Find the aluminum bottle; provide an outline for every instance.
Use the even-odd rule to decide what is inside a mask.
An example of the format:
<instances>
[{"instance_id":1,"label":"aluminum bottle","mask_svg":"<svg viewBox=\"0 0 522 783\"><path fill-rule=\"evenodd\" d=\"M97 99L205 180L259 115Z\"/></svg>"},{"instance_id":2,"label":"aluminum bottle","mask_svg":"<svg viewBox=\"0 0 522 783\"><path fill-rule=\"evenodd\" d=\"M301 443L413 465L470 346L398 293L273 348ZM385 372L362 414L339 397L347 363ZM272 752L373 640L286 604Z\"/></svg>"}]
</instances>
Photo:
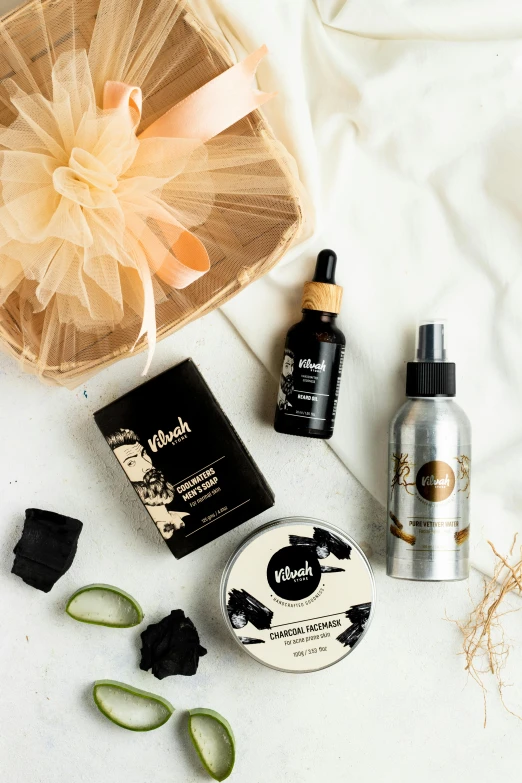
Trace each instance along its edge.
<instances>
[{"instance_id":1,"label":"aluminum bottle","mask_svg":"<svg viewBox=\"0 0 522 783\"><path fill-rule=\"evenodd\" d=\"M446 360L445 322L439 320L423 321L418 330L416 360L407 364L406 401L392 420L389 433L388 509L387 522L387 575L398 578L427 581L465 580L469 574L469 516L471 449L471 427L467 416L454 400L456 391L455 364Z\"/></svg>"}]
</instances>

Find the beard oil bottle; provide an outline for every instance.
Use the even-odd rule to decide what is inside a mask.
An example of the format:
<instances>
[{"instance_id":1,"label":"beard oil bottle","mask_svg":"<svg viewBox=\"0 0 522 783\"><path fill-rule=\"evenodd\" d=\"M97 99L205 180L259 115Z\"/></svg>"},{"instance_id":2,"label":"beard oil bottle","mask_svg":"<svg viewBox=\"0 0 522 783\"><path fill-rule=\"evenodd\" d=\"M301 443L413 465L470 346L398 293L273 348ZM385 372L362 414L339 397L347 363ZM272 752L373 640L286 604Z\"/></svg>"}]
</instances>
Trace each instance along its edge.
<instances>
[{"instance_id":1,"label":"beard oil bottle","mask_svg":"<svg viewBox=\"0 0 522 783\"><path fill-rule=\"evenodd\" d=\"M342 287L335 284L336 253L326 249L319 253L313 280L305 283L302 304L303 319L288 330L285 347L282 372L280 380L274 426L277 432L301 436L328 439L333 433L345 346L345 336L334 324L341 307Z\"/></svg>"},{"instance_id":2,"label":"beard oil bottle","mask_svg":"<svg viewBox=\"0 0 522 783\"><path fill-rule=\"evenodd\" d=\"M387 575L398 578L425 581L448 581L466 579L469 574L469 514L471 447L471 427L467 416L454 400L456 391L455 364L446 360L445 325L444 321L427 321L420 324L417 341L416 360L407 364L406 400L390 424L387 535Z\"/></svg>"}]
</instances>

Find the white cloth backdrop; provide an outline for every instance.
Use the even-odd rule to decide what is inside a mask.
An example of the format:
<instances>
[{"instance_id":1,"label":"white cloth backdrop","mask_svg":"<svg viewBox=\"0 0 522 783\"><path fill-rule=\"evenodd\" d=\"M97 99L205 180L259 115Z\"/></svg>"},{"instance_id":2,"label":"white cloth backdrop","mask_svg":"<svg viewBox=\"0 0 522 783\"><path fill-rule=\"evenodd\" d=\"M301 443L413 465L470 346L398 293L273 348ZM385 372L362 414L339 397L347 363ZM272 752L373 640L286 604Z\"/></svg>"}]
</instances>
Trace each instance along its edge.
<instances>
[{"instance_id":1,"label":"white cloth backdrop","mask_svg":"<svg viewBox=\"0 0 522 783\"><path fill-rule=\"evenodd\" d=\"M474 430L472 512L474 565L490 572L492 560L486 541L490 537L500 549L508 550L515 530L522 531L522 36L522 1L514 0L193 0L193 7L239 57L266 41L271 53L259 70L259 87L280 93L264 111L275 131L295 157L315 210L315 231L267 276L224 307L226 314L275 377L279 374L283 337L290 324L298 320L302 284L312 271L315 252L329 246L339 254L338 282L345 287L341 325L347 336L347 354L333 448L349 469L375 497L385 504L388 420L404 398L405 362L412 358L415 324L422 317L448 317L451 329L449 350L458 370L458 399L471 418Z\"/></svg>"}]
</instances>

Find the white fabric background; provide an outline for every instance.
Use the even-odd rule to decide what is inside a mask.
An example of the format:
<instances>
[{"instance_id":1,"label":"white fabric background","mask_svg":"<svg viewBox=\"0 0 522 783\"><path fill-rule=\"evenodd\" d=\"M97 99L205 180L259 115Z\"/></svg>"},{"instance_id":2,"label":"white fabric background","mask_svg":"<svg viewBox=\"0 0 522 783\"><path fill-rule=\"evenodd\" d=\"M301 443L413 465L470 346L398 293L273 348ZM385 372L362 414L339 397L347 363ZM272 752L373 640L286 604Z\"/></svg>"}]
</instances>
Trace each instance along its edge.
<instances>
[{"instance_id":1,"label":"white fabric background","mask_svg":"<svg viewBox=\"0 0 522 783\"><path fill-rule=\"evenodd\" d=\"M412 585L384 576L382 511L347 473L324 443L277 435L270 426L277 389L220 313L212 313L158 345L152 375L192 355L275 491L277 506L177 563L168 553L96 428L91 413L137 385L144 355L117 363L74 392L40 385L4 355L0 356L2 456L2 521L0 528L0 667L4 673L0 704L2 781L45 783L202 783L205 779L186 734L186 707L209 706L223 712L234 726L239 754L232 781L255 783L345 783L350 777L362 783L460 783L518 779L520 772L520 723L505 712L489 679L487 732L482 727L482 693L464 672L459 630L442 618L466 618L471 607L467 583ZM365 0L338 5L334 24L348 26L352 34L323 26L312 0L211 0L238 55L266 40L273 52L259 71L263 88L277 83L280 95L268 108L272 124L296 157L318 212L316 234L272 273L231 302L227 313L276 378L286 329L299 316L300 286L312 267L315 250L330 243L339 253L346 298L342 321L350 343L335 446L353 472L382 499L386 421L403 396L403 363L412 351L412 320L434 304L457 318L462 330L452 349L459 364L460 397L475 424L474 521L501 541L520 516L520 352L517 341L518 192L521 162L520 47L522 5L519 0L420 0L394 5ZM303 512L345 527L369 551L377 582L378 610L365 643L343 663L302 680L260 667L235 646L222 622L218 600L220 575L229 555L251 529L275 517ZM71 622L62 609L68 596L81 585L98 581L117 584L138 597L152 623L179 606L194 620L209 651L196 678L168 678L160 683L139 668L139 628L120 632ZM49 595L40 594L9 573L25 507L34 505L76 515L86 523L75 564ZM151 735L136 736L108 723L95 709L89 692L93 679L110 676L165 695L178 708L170 724ZM514 650L505 679L516 684L521 615L504 617ZM509 688L508 706L522 715L520 688ZM477 573L469 580L473 597L481 588ZM210 0L196 0L203 11Z\"/></svg>"},{"instance_id":2,"label":"white fabric background","mask_svg":"<svg viewBox=\"0 0 522 783\"><path fill-rule=\"evenodd\" d=\"M265 41L271 52L258 71L260 88L280 92L264 111L276 132L295 157L316 212L315 232L270 274L224 307L226 314L275 377L279 373L284 333L298 319L302 282L310 276L316 251L325 246L335 249L339 257L338 281L344 286L344 304L340 324L347 336L347 357L333 447L350 470L376 498L385 503L388 420L404 399L405 363L413 357L415 325L419 318L447 317L451 326L449 350L458 370L458 400L472 420L474 431L472 512L474 565L490 572L492 559L486 538L507 551L515 530L522 531L522 366L520 344L522 320L522 2L512 0L193 0L193 6L239 57Z\"/></svg>"}]
</instances>

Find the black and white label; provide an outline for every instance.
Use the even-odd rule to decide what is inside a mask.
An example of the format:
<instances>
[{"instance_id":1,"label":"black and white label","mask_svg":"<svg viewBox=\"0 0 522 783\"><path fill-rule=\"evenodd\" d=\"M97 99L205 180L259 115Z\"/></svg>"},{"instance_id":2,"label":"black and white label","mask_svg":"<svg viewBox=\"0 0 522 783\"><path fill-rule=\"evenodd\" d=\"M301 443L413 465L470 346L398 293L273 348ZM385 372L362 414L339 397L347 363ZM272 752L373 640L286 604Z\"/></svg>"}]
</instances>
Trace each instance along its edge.
<instances>
[{"instance_id":1,"label":"black and white label","mask_svg":"<svg viewBox=\"0 0 522 783\"><path fill-rule=\"evenodd\" d=\"M286 546L274 553L269 562L267 569L267 580L273 592L279 597L289 601L297 601L306 598L315 592L321 580L322 573L317 555L313 548L302 548L291 546Z\"/></svg>"},{"instance_id":2,"label":"black and white label","mask_svg":"<svg viewBox=\"0 0 522 783\"><path fill-rule=\"evenodd\" d=\"M308 419L312 427L314 422L322 429L333 428L335 418L344 354L344 346L334 343L322 342L308 343L304 346L289 340L286 345L278 397L278 408L285 415L302 419Z\"/></svg>"},{"instance_id":3,"label":"black and white label","mask_svg":"<svg viewBox=\"0 0 522 783\"><path fill-rule=\"evenodd\" d=\"M246 652L264 664L288 671L312 671L329 666L347 655L359 641L369 625L374 597L373 582L369 564L353 543L340 531L316 520L293 519L266 528L254 537L234 558L223 584L225 609L230 629Z\"/></svg>"}]
</instances>

